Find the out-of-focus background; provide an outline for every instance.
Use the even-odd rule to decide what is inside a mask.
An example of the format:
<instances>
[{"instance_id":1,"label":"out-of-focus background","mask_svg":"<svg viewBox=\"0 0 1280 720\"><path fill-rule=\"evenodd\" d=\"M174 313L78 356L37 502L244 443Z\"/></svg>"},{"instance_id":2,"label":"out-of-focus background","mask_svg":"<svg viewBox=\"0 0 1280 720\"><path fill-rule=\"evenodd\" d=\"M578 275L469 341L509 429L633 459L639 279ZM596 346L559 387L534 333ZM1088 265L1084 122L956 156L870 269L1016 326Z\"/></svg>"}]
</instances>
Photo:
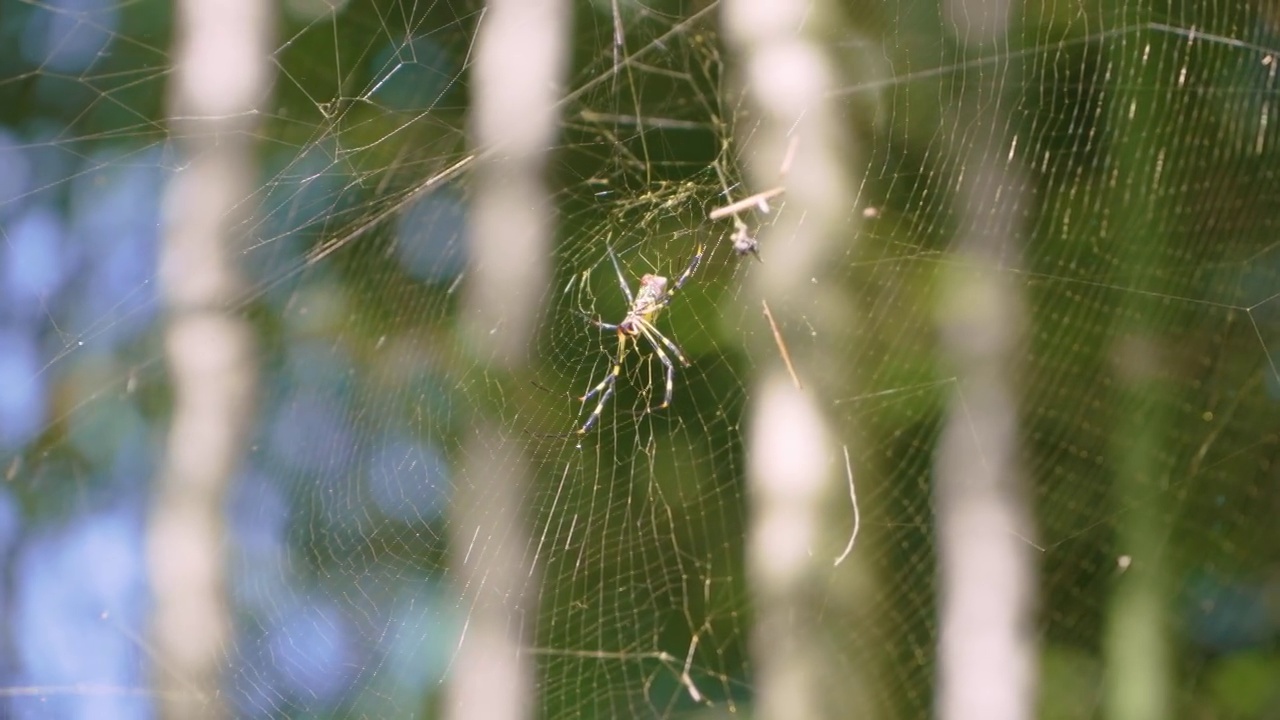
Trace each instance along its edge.
<instances>
[{"instance_id":1,"label":"out-of-focus background","mask_svg":"<svg viewBox=\"0 0 1280 720\"><path fill-rule=\"evenodd\" d=\"M0 629L0 717L475 717L1276 718L1280 713L1280 16L1270 3L1128 0L1073 3L497 2L0 0ZM665 307L618 330L647 275L667 277Z\"/></svg>"}]
</instances>

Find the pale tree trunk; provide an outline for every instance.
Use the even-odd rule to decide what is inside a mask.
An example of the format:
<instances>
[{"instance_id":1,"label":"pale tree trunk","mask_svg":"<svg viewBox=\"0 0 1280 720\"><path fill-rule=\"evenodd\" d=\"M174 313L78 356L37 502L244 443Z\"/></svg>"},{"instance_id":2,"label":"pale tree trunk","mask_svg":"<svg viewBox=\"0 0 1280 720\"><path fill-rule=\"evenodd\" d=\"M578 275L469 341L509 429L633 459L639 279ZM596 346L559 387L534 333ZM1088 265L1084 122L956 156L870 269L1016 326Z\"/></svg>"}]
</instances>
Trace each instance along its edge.
<instances>
[{"instance_id":1,"label":"pale tree trunk","mask_svg":"<svg viewBox=\"0 0 1280 720\"><path fill-rule=\"evenodd\" d=\"M492 0L481 20L472 72L471 141L480 156L474 169L468 274L460 327L464 347L492 379L512 387L525 383L551 275L553 202L544 179L547 157L557 135L560 91L567 61L570 5L559 0ZM450 519L450 564L464 614L462 635L449 680L446 717L503 720L534 717L535 662L527 651L537 615L538 575L528 556L530 519L522 515L533 473L520 448L523 439L510 433L481 403L464 443L454 512Z\"/></svg>"},{"instance_id":2,"label":"pale tree trunk","mask_svg":"<svg viewBox=\"0 0 1280 720\"><path fill-rule=\"evenodd\" d=\"M938 310L944 363L955 379L935 464L935 502L939 554L940 612L938 717L943 720L1016 720L1033 717L1036 690L1035 595L1036 586L1034 533L1021 460L1019 360L1024 351L1025 299L1010 271L1018 266L1020 251L1016 221L1025 173L1003 164L1005 155L994 142L966 155L964 177L957 193L963 221L957 244L957 262L946 272ZM1006 125L981 121L979 133Z\"/></svg>"},{"instance_id":3,"label":"pale tree trunk","mask_svg":"<svg viewBox=\"0 0 1280 720\"><path fill-rule=\"evenodd\" d=\"M849 532L851 512L846 487L861 474L858 462L847 479L841 446L849 443L853 429L834 426L828 400L850 392L849 356L858 316L852 297L839 288L837 267L851 260L856 229L849 223L854 197L850 168L859 166L846 132L846 122L829 99L835 84L832 61L819 41L820 33L836 21L828 4L803 0L726 0L723 6L724 33L746 101L746 117L738 119L749 188L760 192L780 182L780 171L786 164L785 204L757 237L763 262L751 266L742 299L761 312L760 328L746 339L759 371L751 384L747 445L750 514L746 553L755 622L751 639L756 705L752 715L767 720L872 717L872 669L855 663L847 638L858 637L859 612L823 611L859 605L851 583L832 578L834 573L864 573L866 566L855 548L846 566L833 567ZM763 302L769 303L769 319L763 318ZM833 598L843 591L853 598Z\"/></svg>"},{"instance_id":4,"label":"pale tree trunk","mask_svg":"<svg viewBox=\"0 0 1280 720\"><path fill-rule=\"evenodd\" d=\"M232 305L242 295L243 283L237 262L246 243L256 177L254 152L258 111L270 84L271 5L257 0L187 0L178 3L174 71L170 87L170 123L181 160L165 198L166 224L160 270L169 316L165 341L174 394L173 422L151 512L148 552L154 599L152 674L162 716L176 719L227 717L220 686L231 632L226 584L226 538L224 499L241 459L252 411L256 372L251 329Z\"/></svg>"},{"instance_id":5,"label":"pale tree trunk","mask_svg":"<svg viewBox=\"0 0 1280 720\"><path fill-rule=\"evenodd\" d=\"M954 261L944 273L937 311L943 365L955 378L936 459L935 482L940 614L939 627L937 717L941 720L1022 720L1034 716L1038 649L1035 642L1036 583L1034 533L1021 457L1019 361L1025 351L1026 299L1017 275L1022 261L1022 219L1027 213L1029 177L1022 167L996 82L978 82L968 87L948 121L961 145L952 149L956 168L955 205L958 217ZM963 42L993 44L1007 33L1009 4L952 1L945 7L954 33ZM989 77L1004 78L1007 74L996 69Z\"/></svg>"}]
</instances>

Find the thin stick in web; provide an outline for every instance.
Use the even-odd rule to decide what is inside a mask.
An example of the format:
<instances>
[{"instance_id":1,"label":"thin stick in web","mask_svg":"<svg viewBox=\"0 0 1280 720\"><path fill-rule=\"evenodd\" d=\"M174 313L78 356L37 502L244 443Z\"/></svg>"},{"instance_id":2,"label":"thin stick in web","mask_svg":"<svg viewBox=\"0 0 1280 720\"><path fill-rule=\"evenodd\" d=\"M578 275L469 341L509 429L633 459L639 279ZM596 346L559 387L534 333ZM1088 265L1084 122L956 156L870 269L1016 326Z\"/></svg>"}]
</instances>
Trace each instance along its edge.
<instances>
[{"instance_id":1,"label":"thin stick in web","mask_svg":"<svg viewBox=\"0 0 1280 720\"><path fill-rule=\"evenodd\" d=\"M789 355L789 352L779 329L771 313L766 301L762 299L762 303L764 315L769 324L776 343L778 347L783 360L796 388L802 391L803 387L802 384L798 378Z\"/></svg>"},{"instance_id":2,"label":"thin stick in web","mask_svg":"<svg viewBox=\"0 0 1280 720\"><path fill-rule=\"evenodd\" d=\"M709 219L714 221L737 214L754 207L759 209L763 213L771 212L767 201L782 194L786 190L781 185L761 192L724 206L714 209L708 215Z\"/></svg>"}]
</instances>

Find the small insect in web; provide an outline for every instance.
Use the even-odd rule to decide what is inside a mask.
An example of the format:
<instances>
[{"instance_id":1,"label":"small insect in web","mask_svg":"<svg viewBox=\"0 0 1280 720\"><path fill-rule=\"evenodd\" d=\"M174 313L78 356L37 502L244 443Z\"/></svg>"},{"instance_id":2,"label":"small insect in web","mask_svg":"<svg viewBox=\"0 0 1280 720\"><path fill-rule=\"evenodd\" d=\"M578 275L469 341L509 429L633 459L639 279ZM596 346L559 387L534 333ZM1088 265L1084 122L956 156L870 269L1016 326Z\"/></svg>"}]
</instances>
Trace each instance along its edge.
<instances>
[{"instance_id":1,"label":"small insect in web","mask_svg":"<svg viewBox=\"0 0 1280 720\"><path fill-rule=\"evenodd\" d=\"M749 254L755 256L757 260L760 260L759 253L759 242L755 236L751 234L746 224L735 218L735 228L730 238L734 252L740 257Z\"/></svg>"},{"instance_id":2,"label":"small insect in web","mask_svg":"<svg viewBox=\"0 0 1280 720\"><path fill-rule=\"evenodd\" d=\"M654 324L655 317L669 305L675 295L696 271L704 253L704 246L699 243L690 262L672 284L667 277L651 274L644 274L634 295L628 285L612 247L608 248L608 253L622 291L628 303L628 311L620 323L609 323L587 316L588 321L602 330L616 331L618 343L617 351L604 378L578 399L584 405L593 398L598 398L595 408L576 434L586 434L597 423L616 388L616 383L630 349L639 346L640 337L646 341L665 369L665 389L662 403L645 411L659 410L670 406L673 397L675 362L688 367L689 362L677 344L659 331Z\"/></svg>"},{"instance_id":3,"label":"small insect in web","mask_svg":"<svg viewBox=\"0 0 1280 720\"><path fill-rule=\"evenodd\" d=\"M734 230L729 239L736 254L741 257L751 253L759 261L759 241L739 215L747 211L755 210L762 214L769 214L771 210L769 201L785 193L785 188L780 185L714 209L708 213L708 219L715 221L731 216L734 224ZM779 171L779 177L785 180L795 153L798 138L792 138L788 146ZM730 194L729 184L723 169L717 161L715 168L723 186L725 198L729 200Z\"/></svg>"},{"instance_id":4,"label":"small insect in web","mask_svg":"<svg viewBox=\"0 0 1280 720\"><path fill-rule=\"evenodd\" d=\"M785 190L779 186L711 211L707 217L713 221L732 216L735 228L730 238L735 253L740 256L752 254L759 260L759 242L738 215L745 211L754 209L764 214L770 213L769 200L782 194Z\"/></svg>"}]
</instances>

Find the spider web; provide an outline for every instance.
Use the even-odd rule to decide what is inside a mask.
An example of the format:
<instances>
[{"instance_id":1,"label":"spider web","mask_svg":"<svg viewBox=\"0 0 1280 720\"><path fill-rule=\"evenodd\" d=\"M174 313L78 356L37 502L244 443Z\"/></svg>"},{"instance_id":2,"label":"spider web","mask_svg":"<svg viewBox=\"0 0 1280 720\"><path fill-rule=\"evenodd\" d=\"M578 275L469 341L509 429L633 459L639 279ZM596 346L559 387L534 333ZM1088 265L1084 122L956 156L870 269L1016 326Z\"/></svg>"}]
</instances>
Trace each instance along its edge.
<instances>
[{"instance_id":1,"label":"spider web","mask_svg":"<svg viewBox=\"0 0 1280 720\"><path fill-rule=\"evenodd\" d=\"M475 478L457 470L466 428L485 416L531 465L525 557L541 579L525 629L543 717L717 717L752 711L757 689L751 585L743 556L750 522L744 425L760 368L789 351L800 384L835 376L848 393L819 399L859 461L860 532L848 563L831 565L819 603L830 635L824 678L873 677L850 712L921 718L936 704L939 542L934 487L949 408L978 406L939 339L962 260L957 239L987 217L1012 217L1018 247L992 264L1026 305L1019 356L1017 453L1035 526L1039 711L1046 718L1094 717L1105 711L1124 582L1136 558L1159 557L1158 625L1170 644L1168 707L1174 716L1263 717L1280 707L1271 679L1280 673L1276 607L1280 289L1275 135L1277 16L1246 4L1054 4L1023 10L1006 34L984 40L980 17L952 22L931 5L864 6L831 29L837 99L859 150L845 240L824 279L858 302L831 310L851 331L828 334L830 317L771 324L746 288L769 263L787 263L789 247L766 233L788 211L786 194L736 215L759 244L759 258L734 253L735 220L708 214L758 191L743 169L756 160L749 91L735 82L714 4L577 4L560 136L549 156L555 215L554 276L543 292L532 381L513 386L458 346L473 156L465 135L478 4L356 1L336 7L300 0L279 7L272 96L254 133L260 165L243 265L251 279L238 310L258 335L259 408L225 514L233 625L222 692L234 716L436 716L470 613L450 583L456 494ZM6 2L0 21L0 290L0 440L8 484L0 490L7 583L3 715L130 717L154 713L153 675L144 522L171 412L156 261L164 185L185 166L164 119L172 13L163 2ZM666 371L645 341L623 357L614 393L590 432L577 434L597 403L578 399L607 376L618 356L618 336L590 322L619 323L629 310L610 252L633 294L645 273L678 278L700 245L703 262L652 322L689 360L675 367L673 405L660 410ZM817 368L801 361L813 348L838 361ZM982 175L988 195L965 192Z\"/></svg>"}]
</instances>

